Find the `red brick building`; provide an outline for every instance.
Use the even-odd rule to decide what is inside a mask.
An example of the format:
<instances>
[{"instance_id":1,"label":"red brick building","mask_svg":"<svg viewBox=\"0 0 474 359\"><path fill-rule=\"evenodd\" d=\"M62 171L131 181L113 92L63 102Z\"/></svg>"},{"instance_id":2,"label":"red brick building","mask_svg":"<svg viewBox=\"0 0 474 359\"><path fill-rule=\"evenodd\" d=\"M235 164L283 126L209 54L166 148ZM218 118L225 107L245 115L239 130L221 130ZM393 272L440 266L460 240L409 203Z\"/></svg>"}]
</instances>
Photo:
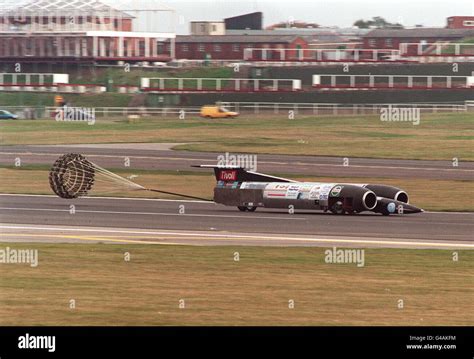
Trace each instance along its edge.
<instances>
[{"instance_id":1,"label":"red brick building","mask_svg":"<svg viewBox=\"0 0 474 359\"><path fill-rule=\"evenodd\" d=\"M367 49L399 49L400 43L418 43L423 46L439 42L456 42L469 37L474 37L474 28L470 29L465 28L461 29L435 28L414 28L412 29L376 29L370 32L363 37L363 47ZM412 51L416 51L415 46Z\"/></svg>"},{"instance_id":2,"label":"red brick building","mask_svg":"<svg viewBox=\"0 0 474 359\"><path fill-rule=\"evenodd\" d=\"M474 16L452 16L447 18L447 28L452 29L474 29Z\"/></svg>"},{"instance_id":3,"label":"red brick building","mask_svg":"<svg viewBox=\"0 0 474 359\"><path fill-rule=\"evenodd\" d=\"M242 60L244 57L244 49L249 48L282 49L291 49L286 52L287 59L297 58L299 50L308 49L308 42L301 37L292 35L221 35L199 36L186 36L176 36L176 47L175 51L177 59L183 59L202 60L206 59L219 60Z\"/></svg>"}]
</instances>

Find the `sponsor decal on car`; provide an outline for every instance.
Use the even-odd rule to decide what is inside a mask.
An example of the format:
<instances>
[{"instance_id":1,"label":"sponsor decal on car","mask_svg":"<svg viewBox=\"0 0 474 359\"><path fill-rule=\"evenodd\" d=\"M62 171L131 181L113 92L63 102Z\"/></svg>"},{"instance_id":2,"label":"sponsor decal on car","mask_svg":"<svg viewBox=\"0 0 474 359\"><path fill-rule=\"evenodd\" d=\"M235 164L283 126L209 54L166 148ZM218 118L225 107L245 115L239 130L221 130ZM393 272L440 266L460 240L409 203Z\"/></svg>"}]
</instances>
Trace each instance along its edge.
<instances>
[{"instance_id":1,"label":"sponsor decal on car","mask_svg":"<svg viewBox=\"0 0 474 359\"><path fill-rule=\"evenodd\" d=\"M339 186L336 186L332 189L330 193L331 197L338 197L340 194L343 187L344 186L337 185Z\"/></svg>"},{"instance_id":2,"label":"sponsor decal on car","mask_svg":"<svg viewBox=\"0 0 474 359\"><path fill-rule=\"evenodd\" d=\"M320 193L319 191L313 191L315 192L310 192L309 197L311 199L319 199Z\"/></svg>"},{"instance_id":3,"label":"sponsor decal on car","mask_svg":"<svg viewBox=\"0 0 474 359\"><path fill-rule=\"evenodd\" d=\"M237 177L237 171L235 170L224 170L220 172L219 176L219 180L226 181L236 181Z\"/></svg>"},{"instance_id":4,"label":"sponsor decal on car","mask_svg":"<svg viewBox=\"0 0 474 359\"><path fill-rule=\"evenodd\" d=\"M298 185L291 185L288 189L286 195L287 198L291 199L295 199L299 196L298 195L300 188Z\"/></svg>"}]
</instances>

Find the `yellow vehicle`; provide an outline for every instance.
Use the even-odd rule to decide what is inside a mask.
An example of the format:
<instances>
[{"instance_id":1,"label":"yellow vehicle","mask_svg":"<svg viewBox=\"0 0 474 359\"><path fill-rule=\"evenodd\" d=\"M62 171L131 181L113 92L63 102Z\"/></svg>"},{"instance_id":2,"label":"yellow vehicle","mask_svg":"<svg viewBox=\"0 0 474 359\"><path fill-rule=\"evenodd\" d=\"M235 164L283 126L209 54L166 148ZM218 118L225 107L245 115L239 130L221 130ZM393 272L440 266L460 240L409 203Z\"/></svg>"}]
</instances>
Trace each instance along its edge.
<instances>
[{"instance_id":1,"label":"yellow vehicle","mask_svg":"<svg viewBox=\"0 0 474 359\"><path fill-rule=\"evenodd\" d=\"M201 108L200 115L201 117L212 118L230 118L235 117L239 115L239 113L230 111L225 108L226 107L211 105L206 105Z\"/></svg>"}]
</instances>

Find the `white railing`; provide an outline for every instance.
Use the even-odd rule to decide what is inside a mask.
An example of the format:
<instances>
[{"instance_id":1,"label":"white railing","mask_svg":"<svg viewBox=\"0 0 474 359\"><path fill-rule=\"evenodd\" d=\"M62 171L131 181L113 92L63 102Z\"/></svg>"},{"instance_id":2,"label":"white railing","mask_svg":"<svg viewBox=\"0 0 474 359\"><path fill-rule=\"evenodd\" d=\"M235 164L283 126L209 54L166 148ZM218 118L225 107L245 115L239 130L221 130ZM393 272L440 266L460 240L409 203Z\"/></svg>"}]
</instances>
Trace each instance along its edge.
<instances>
[{"instance_id":1,"label":"white railing","mask_svg":"<svg viewBox=\"0 0 474 359\"><path fill-rule=\"evenodd\" d=\"M323 115L348 115L371 114L379 114L381 108L385 108L389 106L393 108L416 108L425 113L452 112L459 112L474 111L474 101L463 103L397 103L375 104L352 104L330 103L283 103L261 102L223 102L218 104L240 113L265 114L287 114L291 111L296 114ZM163 117L188 115L195 116L199 115L201 106L165 106L163 107L94 107L96 117L126 117L130 116L149 117ZM53 118L59 108L55 107L6 107L0 106L3 109L10 110L15 113L28 109L43 110L45 118Z\"/></svg>"},{"instance_id":2,"label":"white railing","mask_svg":"<svg viewBox=\"0 0 474 359\"><path fill-rule=\"evenodd\" d=\"M399 60L399 50L393 49L362 49L358 48L350 49L324 48L299 49L297 48L288 49L264 48L246 48L244 51L244 60L277 61L311 61L315 62L340 61L352 61L356 62L363 61L395 61Z\"/></svg>"},{"instance_id":3,"label":"white railing","mask_svg":"<svg viewBox=\"0 0 474 359\"><path fill-rule=\"evenodd\" d=\"M243 114L282 115L288 115L291 110L295 114L322 116L365 115L376 115L380 113L380 109L390 106L393 108L417 108L423 113L459 112L474 111L474 101L465 101L465 103L402 103L372 104L351 104L329 103L283 103L261 102L226 102L220 103L220 105ZM121 118L134 117L146 118L153 117L167 117L190 116L195 117L199 116L200 110L199 106L188 107L170 106L165 107L95 107L94 109L96 118L123 117ZM30 106L2 106L0 103L0 109L9 111L18 115L22 119L38 119L40 118L53 119L58 111L58 107Z\"/></svg>"},{"instance_id":4,"label":"white railing","mask_svg":"<svg viewBox=\"0 0 474 359\"><path fill-rule=\"evenodd\" d=\"M163 116L161 117L172 115L187 114L196 115L200 113L200 107L94 107L96 117L118 117L116 116L127 117L133 115L144 116L142 117L159 116ZM55 107L45 107L45 117L49 118L56 114L59 108Z\"/></svg>"},{"instance_id":5,"label":"white railing","mask_svg":"<svg viewBox=\"0 0 474 359\"><path fill-rule=\"evenodd\" d=\"M105 86L92 84L93 85L79 84L60 84L41 84L43 85L35 84L0 84L0 92L33 92L56 93L75 93L79 94L88 93L103 93L107 91L107 89Z\"/></svg>"},{"instance_id":6,"label":"white railing","mask_svg":"<svg viewBox=\"0 0 474 359\"><path fill-rule=\"evenodd\" d=\"M43 85L48 84L52 85L60 83L61 84L65 84L69 83L69 74L41 73L0 73L0 85L8 84L15 85Z\"/></svg>"},{"instance_id":7,"label":"white railing","mask_svg":"<svg viewBox=\"0 0 474 359\"><path fill-rule=\"evenodd\" d=\"M302 86L302 81L297 79L282 79L226 78L141 78L141 86L142 90L150 92L157 91L237 91L235 92L243 91L247 92L258 91L280 91L284 90L295 91L301 90Z\"/></svg>"},{"instance_id":8,"label":"white railing","mask_svg":"<svg viewBox=\"0 0 474 359\"><path fill-rule=\"evenodd\" d=\"M435 75L354 75L332 74L315 74L312 78L312 83L313 87L324 88L404 88L409 89L424 88L428 89L435 88L443 88L447 89L456 88L470 88L474 87L474 76L457 76Z\"/></svg>"},{"instance_id":9,"label":"white railing","mask_svg":"<svg viewBox=\"0 0 474 359\"><path fill-rule=\"evenodd\" d=\"M403 56L474 56L474 43L467 43L445 42L434 42L432 43L401 43L399 46L400 55Z\"/></svg>"},{"instance_id":10,"label":"white railing","mask_svg":"<svg viewBox=\"0 0 474 359\"><path fill-rule=\"evenodd\" d=\"M256 114L262 113L287 114L291 111L296 114L296 113L319 115L343 115L372 114L378 114L381 108L385 108L389 106L393 108L418 108L422 112L428 113L447 112L464 112L468 110L474 110L474 100L472 108L468 106L468 100L464 103L393 103L371 104L352 104L330 103L284 103L262 102L226 102L221 104L228 109L243 113L248 112Z\"/></svg>"}]
</instances>

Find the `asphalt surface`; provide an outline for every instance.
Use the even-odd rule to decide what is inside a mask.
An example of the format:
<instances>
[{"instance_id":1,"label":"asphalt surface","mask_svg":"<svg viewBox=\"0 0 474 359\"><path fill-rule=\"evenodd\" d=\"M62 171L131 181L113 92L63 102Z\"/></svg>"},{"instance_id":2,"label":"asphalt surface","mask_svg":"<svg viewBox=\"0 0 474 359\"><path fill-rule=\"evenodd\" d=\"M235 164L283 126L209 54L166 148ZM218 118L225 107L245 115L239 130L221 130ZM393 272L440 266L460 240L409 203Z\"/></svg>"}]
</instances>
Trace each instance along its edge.
<instances>
[{"instance_id":1,"label":"asphalt surface","mask_svg":"<svg viewBox=\"0 0 474 359\"><path fill-rule=\"evenodd\" d=\"M128 243L214 245L328 246L428 248L474 248L474 213L424 213L412 215L383 217L379 215L369 214L338 216L319 212L299 211L292 215L280 210L259 209L254 213L241 213L236 209L207 202L105 198L86 198L66 200L51 196L0 195L0 232L2 241L81 242ZM21 158L22 165L35 164L51 165L61 154L72 152L84 153L90 160L106 168L123 168L125 158L130 159L130 168L143 169L189 171L210 171L189 167L198 164L216 164L218 153L170 151L171 144L109 144L111 145L5 146L0 147L0 165L13 165L16 158ZM313 176L379 177L474 180L474 162L460 162L458 167L453 167L450 161L427 161L349 158L349 166L344 166L343 158L329 157L258 155L258 171L266 173L303 174ZM184 214L179 214L180 206L184 206ZM75 213L70 213L71 205L75 206Z\"/></svg>"},{"instance_id":2,"label":"asphalt surface","mask_svg":"<svg viewBox=\"0 0 474 359\"><path fill-rule=\"evenodd\" d=\"M78 242L170 244L201 245L237 245L374 247L417 248L443 248L474 249L474 213L424 213L409 215L393 215L388 217L372 214L347 215L341 216L319 212L301 211L291 214L280 210L260 209L253 213L240 212L235 208L218 205L210 202L139 199L95 198L85 198L66 200L51 196L15 195L0 195L0 242Z\"/></svg>"},{"instance_id":3,"label":"asphalt surface","mask_svg":"<svg viewBox=\"0 0 474 359\"><path fill-rule=\"evenodd\" d=\"M285 155L262 155L257 156L258 172L277 174L301 174L310 176L365 177L412 178L454 180L474 180L474 162L464 162L460 160L458 167L454 167L451 161L400 160L384 159L349 158L348 166L344 166L344 157L293 156ZM0 146L0 165L13 165L16 158L20 158L23 165L34 164L50 165L61 155L70 152L75 152L84 154L92 161L101 166L109 169L118 168L124 168L125 157L130 160L130 168L135 169L189 171L210 171L201 169L192 169L190 165L203 164L216 164L218 153L171 151L167 149L157 149L151 144L145 145L134 145L113 145L87 145L53 146L49 145L39 146Z\"/></svg>"}]
</instances>

